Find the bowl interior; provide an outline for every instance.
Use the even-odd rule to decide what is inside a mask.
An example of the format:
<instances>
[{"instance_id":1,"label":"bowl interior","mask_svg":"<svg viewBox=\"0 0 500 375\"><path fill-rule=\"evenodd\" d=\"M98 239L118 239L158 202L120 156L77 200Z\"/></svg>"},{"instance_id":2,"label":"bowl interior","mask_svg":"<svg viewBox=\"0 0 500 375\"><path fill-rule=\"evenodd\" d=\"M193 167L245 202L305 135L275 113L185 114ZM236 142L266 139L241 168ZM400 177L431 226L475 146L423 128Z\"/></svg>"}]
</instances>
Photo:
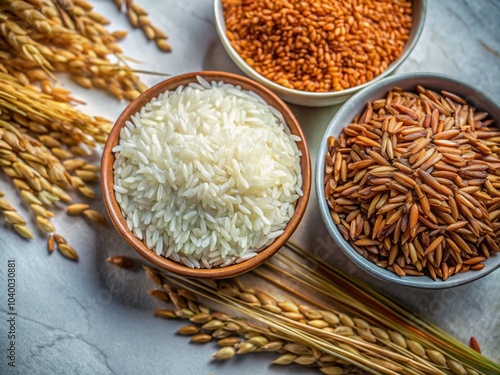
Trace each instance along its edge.
<instances>
[{"instance_id":1,"label":"bowl interior","mask_svg":"<svg viewBox=\"0 0 500 375\"><path fill-rule=\"evenodd\" d=\"M249 79L230 73L204 71L206 72L190 73L170 78L149 89L131 103L120 116L116 122L107 140L102 156L101 181L105 206L115 227L131 246L142 256L160 268L185 276L201 278L223 278L235 276L253 269L276 252L292 234L303 216L309 197L311 181L310 157L305 137L296 118L288 107L274 94L265 88ZM112 149L119 141L120 131L128 119L153 98L168 90L173 90L180 86L195 82L197 76L201 76L209 82L214 80L241 86L243 89L252 91L259 95L270 105L281 112L291 132L301 137L302 141L296 144L302 153L300 161L302 176L302 190L304 194L297 201L294 214L281 235L268 247L262 250L254 257L241 263L222 268L202 269L192 269L184 265L158 255L130 232L114 194L113 185L114 181L113 166L115 158Z\"/></svg>"},{"instance_id":2,"label":"bowl interior","mask_svg":"<svg viewBox=\"0 0 500 375\"><path fill-rule=\"evenodd\" d=\"M423 29L427 8L427 0L413 0L412 25L409 36L402 53L394 62L390 64L386 70L372 80L361 85L349 88L341 91L337 91L316 93L287 88L276 83L268 79L256 72L253 68L248 65L232 46L225 32L226 30L221 0L214 0L214 13L217 32L225 50L238 67L250 77L270 88L286 101L296 104L310 106L323 106L341 103L345 101L356 92L374 83L391 74L408 56L415 46L420 36Z\"/></svg>"},{"instance_id":3,"label":"bowl interior","mask_svg":"<svg viewBox=\"0 0 500 375\"><path fill-rule=\"evenodd\" d=\"M456 274L444 281L440 279L435 281L427 276L406 276L402 278L389 271L377 266L356 252L343 237L331 218L325 198L324 187L324 175L325 161L324 156L327 151L327 140L330 135L339 136L345 126L352 121L353 117L364 109L366 103L384 97L388 91L397 86L405 90L415 90L417 84L437 91L444 90L452 92L461 96L470 104L481 110L488 112L494 119L500 119L500 108L483 94L472 87L459 81L454 78L438 74L426 73L412 73L384 79L375 85L358 93L346 102L337 113L328 126L319 149L316 165L316 190L322 217L330 234L345 254L363 270L380 279L414 287L437 289L455 286L467 283L486 275L500 266L500 255L493 256L485 261L485 266L482 270Z\"/></svg>"}]
</instances>

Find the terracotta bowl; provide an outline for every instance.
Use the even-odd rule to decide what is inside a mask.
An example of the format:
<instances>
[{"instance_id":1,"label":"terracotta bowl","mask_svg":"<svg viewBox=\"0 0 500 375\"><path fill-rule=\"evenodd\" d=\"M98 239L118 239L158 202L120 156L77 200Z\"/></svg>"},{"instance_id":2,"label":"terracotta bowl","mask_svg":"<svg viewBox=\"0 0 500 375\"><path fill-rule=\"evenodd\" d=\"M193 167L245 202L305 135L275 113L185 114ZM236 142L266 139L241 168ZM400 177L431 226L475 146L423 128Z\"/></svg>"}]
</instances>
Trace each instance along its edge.
<instances>
[{"instance_id":1,"label":"terracotta bowl","mask_svg":"<svg viewBox=\"0 0 500 375\"><path fill-rule=\"evenodd\" d=\"M119 117L110 133L103 152L101 172L101 182L104 202L109 215L115 227L122 236L140 255L157 267L183 276L197 278L226 278L236 276L251 270L259 265L279 250L296 229L305 211L309 198L311 182L311 170L309 150L302 130L296 118L286 104L277 96L260 84L246 78L231 73L210 71L204 71L185 74L173 77L162 82L151 88L132 101ZM303 196L296 201L295 212L281 235L268 247L258 252L256 256L241 263L222 268L202 269L190 268L182 264L158 255L150 249L129 230L114 193L113 186L114 182L113 165L115 158L112 148L118 144L121 130L127 120L153 98L168 90L174 90L179 86L195 82L198 75L209 81L220 81L241 86L243 89L253 91L282 114L291 132L302 139L297 145L302 154L300 162L302 174L302 186Z\"/></svg>"}]
</instances>

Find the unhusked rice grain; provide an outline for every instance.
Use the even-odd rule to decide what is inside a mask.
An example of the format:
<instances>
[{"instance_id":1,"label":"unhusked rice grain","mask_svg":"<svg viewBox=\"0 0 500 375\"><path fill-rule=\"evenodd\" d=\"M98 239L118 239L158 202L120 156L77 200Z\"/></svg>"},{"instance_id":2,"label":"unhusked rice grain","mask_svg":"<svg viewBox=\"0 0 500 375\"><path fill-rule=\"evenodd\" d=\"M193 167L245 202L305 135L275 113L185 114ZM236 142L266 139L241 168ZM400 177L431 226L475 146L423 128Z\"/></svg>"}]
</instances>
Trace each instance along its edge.
<instances>
[{"instance_id":1,"label":"unhusked rice grain","mask_svg":"<svg viewBox=\"0 0 500 375\"><path fill-rule=\"evenodd\" d=\"M224 267L250 259L280 236L294 212L294 205L302 194L301 188L300 153L296 144L301 139L290 133L281 114L254 93L223 82L209 82L198 76L198 82L164 93L153 99L127 121L120 134L120 140L113 150L115 154L114 173L114 192L129 229L151 249L157 253L192 268Z\"/></svg>"}]
</instances>

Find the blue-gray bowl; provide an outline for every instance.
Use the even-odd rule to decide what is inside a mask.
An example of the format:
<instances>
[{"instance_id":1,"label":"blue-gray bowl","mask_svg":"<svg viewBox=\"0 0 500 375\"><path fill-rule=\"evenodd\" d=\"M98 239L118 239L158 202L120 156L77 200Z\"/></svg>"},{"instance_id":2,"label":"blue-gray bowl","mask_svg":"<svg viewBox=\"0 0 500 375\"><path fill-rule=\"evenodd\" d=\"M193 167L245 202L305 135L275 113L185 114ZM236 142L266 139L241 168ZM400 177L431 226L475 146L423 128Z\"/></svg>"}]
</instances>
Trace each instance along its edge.
<instances>
[{"instance_id":1,"label":"blue-gray bowl","mask_svg":"<svg viewBox=\"0 0 500 375\"><path fill-rule=\"evenodd\" d=\"M399 87L405 90L414 91L417 85L437 91L445 90L460 95L470 104L481 110L488 112L495 120L500 121L500 108L498 104L473 87L455 78L435 73L412 73L386 78L373 84L352 96L340 109L331 121L324 134L317 158L315 175L316 191L323 220L330 234L347 257L362 269L378 279L393 282L397 284L413 287L429 289L439 289L462 285L480 278L500 267L500 254L496 254L485 260L485 267L481 270L455 274L444 281L440 279L434 280L427 276L410 276L400 277L390 271L376 265L356 252L352 246L344 239L331 217L330 210L325 198L324 184L325 156L327 149L327 140L330 135L339 136L345 126L351 122L355 115L360 113L367 103L384 97L393 87Z\"/></svg>"}]
</instances>

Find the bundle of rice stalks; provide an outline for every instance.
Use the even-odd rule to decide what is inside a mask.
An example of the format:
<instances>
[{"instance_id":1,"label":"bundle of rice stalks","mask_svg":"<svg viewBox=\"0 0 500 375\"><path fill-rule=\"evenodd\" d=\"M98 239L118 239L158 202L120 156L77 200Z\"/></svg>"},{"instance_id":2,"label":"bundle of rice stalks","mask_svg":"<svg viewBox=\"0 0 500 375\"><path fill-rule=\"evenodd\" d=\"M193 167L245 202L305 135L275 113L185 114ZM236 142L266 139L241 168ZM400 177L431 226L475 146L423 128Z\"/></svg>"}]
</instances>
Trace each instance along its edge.
<instances>
[{"instance_id":1,"label":"bundle of rice stalks","mask_svg":"<svg viewBox=\"0 0 500 375\"><path fill-rule=\"evenodd\" d=\"M90 155L96 146L105 142L112 125L109 121L97 116L88 116L73 106L80 101L73 98L68 90L57 86L54 73L65 72L71 79L82 87L103 89L119 99L132 100L146 89L134 70L127 65L121 51L116 42L127 34L123 31L109 32L105 27L109 22L105 17L93 11L90 4L82 0L5 0L0 5L0 169L11 178L23 201L32 211L39 229L49 235L48 249L51 253L57 243L62 254L73 260L78 258L76 251L66 244L52 238L55 229L50 220L54 215L52 208L59 202L68 203L72 201L71 191L76 191L85 198L93 199L95 194L90 184L98 180L99 167L86 162L85 156ZM18 215L10 203L3 199L0 202L0 213L18 234L26 238L34 238L25 220ZM93 221L102 222L105 218L85 204L78 204L69 209L68 214L80 214Z\"/></svg>"},{"instance_id":2,"label":"bundle of rice stalks","mask_svg":"<svg viewBox=\"0 0 500 375\"><path fill-rule=\"evenodd\" d=\"M362 373L385 374L486 374L499 373L500 366L459 342L427 321L416 316L389 298L292 243L291 242L262 267L252 272L259 289L236 279L218 281L189 279L144 267L148 275L160 288L148 293L163 301L171 302L175 308L155 310L158 317L188 319L190 324L179 329L178 333L191 336L191 341L197 343L216 341L221 348L213 355L216 360L226 360L238 355L254 352L271 351L279 355L272 363L280 365L297 364L316 368L324 374L345 374ZM219 311L209 309L208 304Z\"/></svg>"}]
</instances>

